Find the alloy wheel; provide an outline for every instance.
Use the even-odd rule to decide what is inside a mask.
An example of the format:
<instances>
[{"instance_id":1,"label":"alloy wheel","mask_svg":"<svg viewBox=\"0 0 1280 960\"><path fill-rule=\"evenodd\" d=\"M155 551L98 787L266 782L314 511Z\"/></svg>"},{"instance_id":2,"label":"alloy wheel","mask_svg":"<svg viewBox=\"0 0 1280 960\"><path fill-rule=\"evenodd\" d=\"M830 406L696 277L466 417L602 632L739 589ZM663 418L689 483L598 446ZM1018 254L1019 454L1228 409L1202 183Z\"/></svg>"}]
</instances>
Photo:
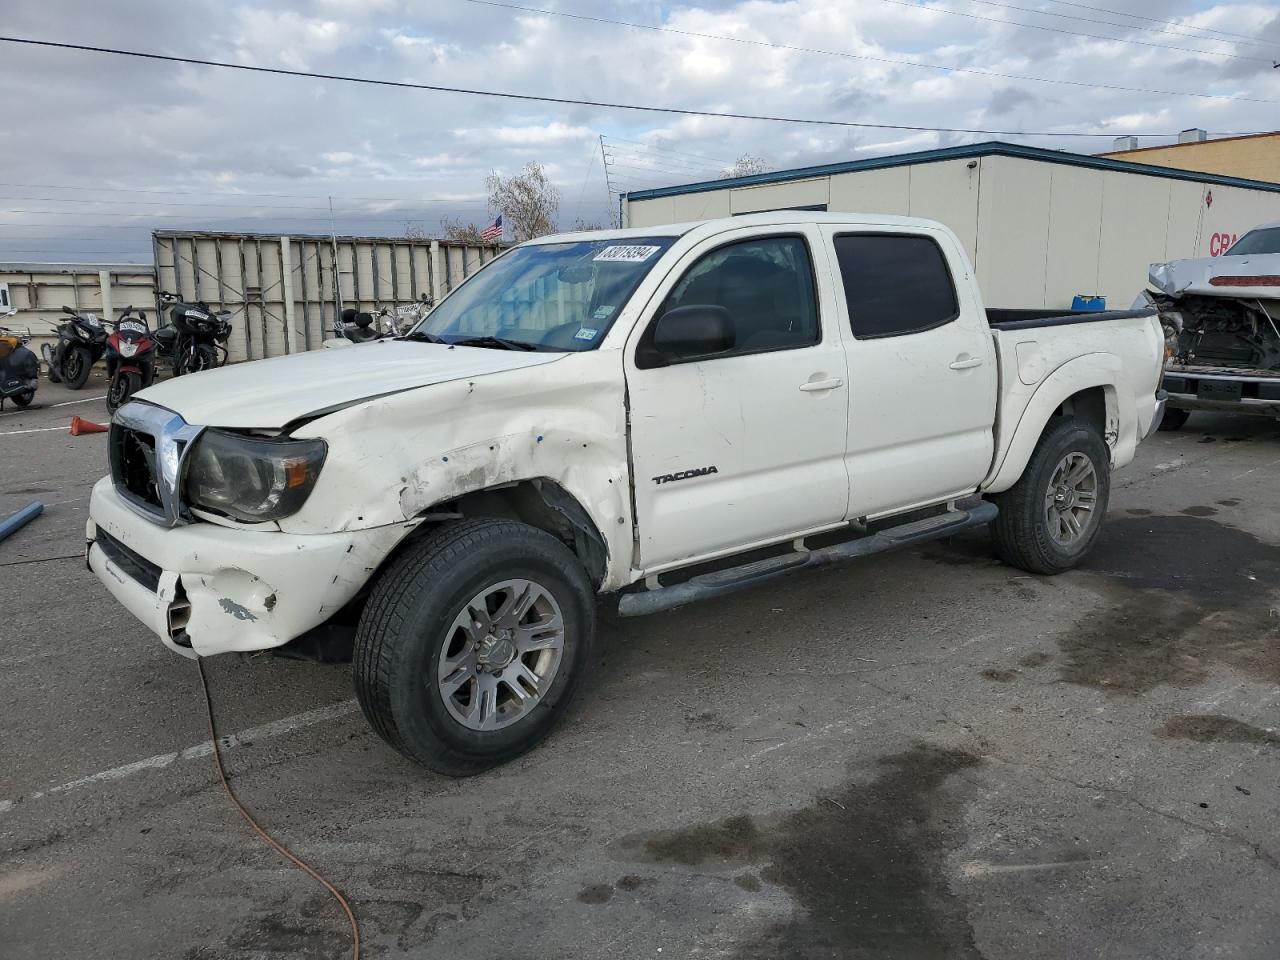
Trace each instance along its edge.
<instances>
[{"instance_id":1,"label":"alloy wheel","mask_svg":"<svg viewBox=\"0 0 1280 960\"><path fill-rule=\"evenodd\" d=\"M1060 546L1071 546L1083 538L1094 523L1098 492L1098 477L1092 461L1085 453L1072 452L1065 455L1055 467L1045 494L1045 515L1049 536Z\"/></svg>"},{"instance_id":2,"label":"alloy wheel","mask_svg":"<svg viewBox=\"0 0 1280 960\"><path fill-rule=\"evenodd\" d=\"M494 584L477 593L454 618L441 649L438 665L438 692L452 717L467 728L485 732L501 729L525 717L546 696L560 666L565 642L565 622L559 603L547 588L530 579L513 579Z\"/></svg>"}]
</instances>

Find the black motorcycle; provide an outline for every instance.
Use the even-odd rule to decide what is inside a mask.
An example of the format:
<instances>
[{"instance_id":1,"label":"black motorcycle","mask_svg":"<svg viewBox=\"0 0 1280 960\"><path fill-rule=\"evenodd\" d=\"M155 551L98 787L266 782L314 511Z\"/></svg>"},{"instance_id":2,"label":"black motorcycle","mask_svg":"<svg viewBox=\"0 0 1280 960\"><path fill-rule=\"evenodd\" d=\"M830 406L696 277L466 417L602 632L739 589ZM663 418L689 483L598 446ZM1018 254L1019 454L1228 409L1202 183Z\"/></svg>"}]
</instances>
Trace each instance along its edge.
<instances>
[{"instance_id":1,"label":"black motorcycle","mask_svg":"<svg viewBox=\"0 0 1280 960\"><path fill-rule=\"evenodd\" d=\"M0 409L3 409L6 400L11 400L19 407L25 408L33 402L39 381L39 360L25 345L30 339L30 333L22 334L9 328L0 326Z\"/></svg>"},{"instance_id":2,"label":"black motorcycle","mask_svg":"<svg viewBox=\"0 0 1280 960\"><path fill-rule=\"evenodd\" d=\"M398 306L394 314L385 306L381 307L376 316L367 312L359 312L354 307L343 310L339 320L335 325L335 333L351 342L360 343L383 338L394 338L402 336L410 329L431 309L432 301L424 294L412 304Z\"/></svg>"},{"instance_id":3,"label":"black motorcycle","mask_svg":"<svg viewBox=\"0 0 1280 960\"><path fill-rule=\"evenodd\" d=\"M224 365L228 358L228 350L225 345L231 333L230 311L212 312L206 303L184 303L174 294L162 291L158 294L160 318L168 317L169 323L158 328L153 334L160 356L169 360L175 377Z\"/></svg>"},{"instance_id":4,"label":"black motorcycle","mask_svg":"<svg viewBox=\"0 0 1280 960\"><path fill-rule=\"evenodd\" d=\"M81 313L64 305L61 310L71 318L56 327L57 345L43 344L42 349L51 382L61 382L71 389L80 390L87 382L92 366L105 354L108 331L95 314Z\"/></svg>"}]
</instances>

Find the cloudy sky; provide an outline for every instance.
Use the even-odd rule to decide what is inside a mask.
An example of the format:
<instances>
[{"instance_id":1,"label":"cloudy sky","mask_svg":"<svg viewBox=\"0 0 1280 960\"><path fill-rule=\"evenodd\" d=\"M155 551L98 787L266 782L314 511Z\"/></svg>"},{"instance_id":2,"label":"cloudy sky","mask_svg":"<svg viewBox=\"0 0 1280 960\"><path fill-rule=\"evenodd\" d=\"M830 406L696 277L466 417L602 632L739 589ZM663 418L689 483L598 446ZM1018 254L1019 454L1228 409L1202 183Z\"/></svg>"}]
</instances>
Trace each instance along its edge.
<instances>
[{"instance_id":1,"label":"cloudy sky","mask_svg":"<svg viewBox=\"0 0 1280 960\"><path fill-rule=\"evenodd\" d=\"M1000 138L1084 152L1102 151L1117 134L1168 134L1196 125L1220 134L1275 129L1280 109L1280 12L1272 0L1215 3L1204 0L759 0L675 4L625 0L314 0L255 4L202 0L17 0L6 5L5 35L314 72L630 104L910 126L979 128L1033 134ZM403 235L409 226L433 235L443 216L487 223L483 181L490 170L510 175L531 160L543 163L562 192L561 225L606 220L620 190L714 178L744 153L761 157L774 169L990 139L985 135L797 125L544 104L261 74L0 43L0 90L4 90L0 261L150 261L150 229L233 229L325 234L332 196L338 234ZM1103 138L1047 137L1047 133L1101 133Z\"/></svg>"}]
</instances>

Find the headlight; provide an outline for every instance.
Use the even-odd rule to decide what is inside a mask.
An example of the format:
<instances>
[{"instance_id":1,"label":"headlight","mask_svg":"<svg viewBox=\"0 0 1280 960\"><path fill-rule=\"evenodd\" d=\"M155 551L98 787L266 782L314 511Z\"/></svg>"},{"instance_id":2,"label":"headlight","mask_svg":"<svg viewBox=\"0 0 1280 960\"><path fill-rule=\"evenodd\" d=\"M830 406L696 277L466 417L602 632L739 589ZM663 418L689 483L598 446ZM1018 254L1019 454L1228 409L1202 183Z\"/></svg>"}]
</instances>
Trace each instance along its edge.
<instances>
[{"instance_id":1,"label":"headlight","mask_svg":"<svg viewBox=\"0 0 1280 960\"><path fill-rule=\"evenodd\" d=\"M138 342L122 341L119 346L119 351L122 356L127 358L132 357L137 353L138 347Z\"/></svg>"},{"instance_id":2,"label":"headlight","mask_svg":"<svg viewBox=\"0 0 1280 960\"><path fill-rule=\"evenodd\" d=\"M188 504L246 522L259 522L277 520L294 514L302 507L314 486L328 450L323 440L279 440L250 437L206 429L201 435L187 461L184 490Z\"/></svg>"}]
</instances>

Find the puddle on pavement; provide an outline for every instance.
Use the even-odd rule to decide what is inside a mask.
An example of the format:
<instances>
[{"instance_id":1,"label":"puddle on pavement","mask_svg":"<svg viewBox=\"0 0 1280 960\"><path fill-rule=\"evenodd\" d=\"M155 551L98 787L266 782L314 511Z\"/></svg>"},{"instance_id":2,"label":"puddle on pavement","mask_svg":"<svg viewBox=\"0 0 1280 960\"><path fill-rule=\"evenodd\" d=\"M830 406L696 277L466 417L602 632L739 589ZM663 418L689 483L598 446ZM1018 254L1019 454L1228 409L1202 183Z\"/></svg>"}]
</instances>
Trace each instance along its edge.
<instances>
[{"instance_id":1,"label":"puddle on pavement","mask_svg":"<svg viewBox=\"0 0 1280 960\"><path fill-rule=\"evenodd\" d=\"M1065 681L1122 693L1141 694L1162 684L1186 686L1204 681L1213 665L1225 665L1267 682L1280 682L1280 617L1276 616L1274 590L1280 582L1280 547L1261 542L1250 534L1201 516L1110 517L1101 538L1080 569L1094 574L1106 597L1106 604L1059 634L1059 673Z\"/></svg>"},{"instance_id":2,"label":"puddle on pavement","mask_svg":"<svg viewBox=\"0 0 1280 960\"><path fill-rule=\"evenodd\" d=\"M1160 737L1186 739L1204 743L1223 742L1280 746L1280 735L1273 731L1260 728L1236 719L1221 715L1182 715L1170 719L1159 732Z\"/></svg>"},{"instance_id":3,"label":"puddle on pavement","mask_svg":"<svg viewBox=\"0 0 1280 960\"><path fill-rule=\"evenodd\" d=\"M879 777L869 784L851 784L824 796L810 807L767 818L741 816L675 831L634 835L621 841L630 856L645 862L683 865L699 873L720 872L748 892L758 883L785 888L797 904L792 918L757 931L737 947L737 958L787 958L979 957L963 902L949 891L944 870L944 857L959 844L964 788L948 779L980 762L976 756L963 751L922 746L881 759Z\"/></svg>"},{"instance_id":4,"label":"puddle on pavement","mask_svg":"<svg viewBox=\"0 0 1280 960\"><path fill-rule=\"evenodd\" d=\"M1020 578L1002 584L1017 597L1019 584L1036 584L1042 592L1059 580L1083 582L1103 595L1103 604L1079 620L1053 629L1060 653L1055 658L1061 680L1124 694L1142 694L1160 685L1189 686L1204 681L1215 664L1228 666L1265 682L1280 683L1280 548L1202 514L1213 508L1191 507L1176 515L1153 515L1139 508L1109 515L1097 544L1078 570L1055 578ZM985 536L968 536L930 546L921 555L935 562L983 567L991 564L990 540ZM1001 665L981 673L987 680L1009 672Z\"/></svg>"}]
</instances>

